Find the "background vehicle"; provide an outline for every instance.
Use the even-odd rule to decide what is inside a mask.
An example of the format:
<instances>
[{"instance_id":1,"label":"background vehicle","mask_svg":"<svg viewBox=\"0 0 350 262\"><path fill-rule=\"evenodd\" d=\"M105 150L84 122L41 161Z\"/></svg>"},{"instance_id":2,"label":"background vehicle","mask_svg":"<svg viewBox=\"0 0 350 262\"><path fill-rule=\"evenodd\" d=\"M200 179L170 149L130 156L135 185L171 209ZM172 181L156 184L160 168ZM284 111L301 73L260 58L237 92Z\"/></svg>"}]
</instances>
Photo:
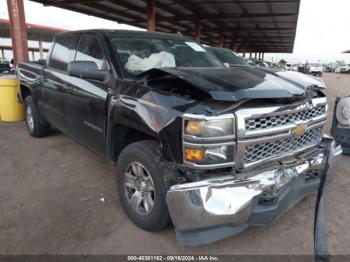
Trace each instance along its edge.
<instances>
[{"instance_id":1,"label":"background vehicle","mask_svg":"<svg viewBox=\"0 0 350 262\"><path fill-rule=\"evenodd\" d=\"M327 66L324 68L324 72L335 72L335 69L333 67Z\"/></svg>"},{"instance_id":2,"label":"background vehicle","mask_svg":"<svg viewBox=\"0 0 350 262\"><path fill-rule=\"evenodd\" d=\"M255 63L254 63L253 59L247 58L242 58L249 64L247 65L252 65L253 67Z\"/></svg>"},{"instance_id":3,"label":"background vehicle","mask_svg":"<svg viewBox=\"0 0 350 262\"><path fill-rule=\"evenodd\" d=\"M321 78L323 71L323 66L321 64L317 63L310 63L308 66L308 73L315 76L320 76Z\"/></svg>"},{"instance_id":4,"label":"background vehicle","mask_svg":"<svg viewBox=\"0 0 350 262\"><path fill-rule=\"evenodd\" d=\"M270 67L268 63L260 60L244 58L232 51L232 50L224 48L206 46L205 49L211 53L220 61L225 64L230 66L230 67L239 65L243 65L247 66L247 65L270 68L268 67Z\"/></svg>"},{"instance_id":5,"label":"background vehicle","mask_svg":"<svg viewBox=\"0 0 350 262\"><path fill-rule=\"evenodd\" d=\"M342 97L338 96L335 102L334 113L334 115L332 123L331 133L337 143L341 145L343 150L343 154L350 155L350 142L349 138L350 132L350 96L341 98Z\"/></svg>"},{"instance_id":6,"label":"background vehicle","mask_svg":"<svg viewBox=\"0 0 350 262\"><path fill-rule=\"evenodd\" d=\"M208 47L210 46L204 48L211 53L221 62L230 66L241 65L248 65L249 63L240 56L231 50L225 48L213 47Z\"/></svg>"},{"instance_id":7,"label":"background vehicle","mask_svg":"<svg viewBox=\"0 0 350 262\"><path fill-rule=\"evenodd\" d=\"M264 67L269 68L270 67L269 64L263 61L259 60L254 60L256 66L260 67Z\"/></svg>"},{"instance_id":8,"label":"background vehicle","mask_svg":"<svg viewBox=\"0 0 350 262\"><path fill-rule=\"evenodd\" d=\"M284 67L286 70L291 71L298 71L298 65L293 63L286 63Z\"/></svg>"},{"instance_id":9,"label":"background vehicle","mask_svg":"<svg viewBox=\"0 0 350 262\"><path fill-rule=\"evenodd\" d=\"M205 244L240 232L251 225L271 223L299 201L317 189L327 160L334 155L323 147L331 138L323 138L323 128L326 122L327 106L323 82L299 73L241 65L226 68L212 55L191 39L176 35L134 31L100 30L61 33L56 37L45 64L35 63L19 63L18 72L21 83L21 98L25 105L26 125L29 132L33 137L41 137L50 133L50 126L56 127L105 158L116 163L118 196L126 213L134 223L145 230L154 231L162 230L172 221L175 227L178 241L184 245Z\"/></svg>"},{"instance_id":10,"label":"background vehicle","mask_svg":"<svg viewBox=\"0 0 350 262\"><path fill-rule=\"evenodd\" d=\"M11 72L11 68L9 62L0 62L0 74L9 74Z\"/></svg>"},{"instance_id":11,"label":"background vehicle","mask_svg":"<svg viewBox=\"0 0 350 262\"><path fill-rule=\"evenodd\" d=\"M307 73L307 69L305 64L298 64L297 69L298 72L303 73Z\"/></svg>"},{"instance_id":12,"label":"background vehicle","mask_svg":"<svg viewBox=\"0 0 350 262\"><path fill-rule=\"evenodd\" d=\"M347 66L342 66L337 68L335 71L337 73L350 73L350 66L346 65Z\"/></svg>"}]
</instances>

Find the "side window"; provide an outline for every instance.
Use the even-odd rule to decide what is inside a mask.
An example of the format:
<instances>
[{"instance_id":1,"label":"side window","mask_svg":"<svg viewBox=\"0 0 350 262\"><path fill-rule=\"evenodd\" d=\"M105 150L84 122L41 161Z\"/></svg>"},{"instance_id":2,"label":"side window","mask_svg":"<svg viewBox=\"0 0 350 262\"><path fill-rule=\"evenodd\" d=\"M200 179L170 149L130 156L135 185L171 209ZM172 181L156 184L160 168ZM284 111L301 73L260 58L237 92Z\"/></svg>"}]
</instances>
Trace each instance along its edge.
<instances>
[{"instance_id":1,"label":"side window","mask_svg":"<svg viewBox=\"0 0 350 262\"><path fill-rule=\"evenodd\" d=\"M103 70L107 69L107 67L106 60L101 47L96 37L90 36L82 36L80 39L75 60L76 61L90 61L95 62L99 70Z\"/></svg>"},{"instance_id":2,"label":"side window","mask_svg":"<svg viewBox=\"0 0 350 262\"><path fill-rule=\"evenodd\" d=\"M75 36L68 36L64 37L61 37L57 39L55 44L54 44L50 59L49 60L49 67L60 70L65 71L67 71L67 67L69 63L70 62L74 60L75 50L76 45L77 41L77 37Z\"/></svg>"}]
</instances>

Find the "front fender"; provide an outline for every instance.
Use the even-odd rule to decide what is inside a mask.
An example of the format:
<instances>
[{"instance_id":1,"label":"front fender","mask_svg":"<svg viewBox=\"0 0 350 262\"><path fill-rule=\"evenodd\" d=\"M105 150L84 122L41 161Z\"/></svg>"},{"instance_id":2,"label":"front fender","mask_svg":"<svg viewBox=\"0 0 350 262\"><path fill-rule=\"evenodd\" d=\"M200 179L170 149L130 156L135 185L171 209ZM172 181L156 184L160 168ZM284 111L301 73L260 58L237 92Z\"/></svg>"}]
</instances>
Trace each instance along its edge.
<instances>
[{"instance_id":1,"label":"front fender","mask_svg":"<svg viewBox=\"0 0 350 262\"><path fill-rule=\"evenodd\" d=\"M208 106L201 104L196 101L191 101L181 97L157 90L150 89L134 88L132 93L130 88L122 94L112 94L109 101L107 136L107 141L111 141L113 129L114 125L122 125L141 132L153 137L159 141L163 150L165 160L173 161L177 163L182 163L182 116L185 112L190 113L201 113L208 112ZM107 146L109 155L112 160L113 152L112 143Z\"/></svg>"},{"instance_id":2,"label":"front fender","mask_svg":"<svg viewBox=\"0 0 350 262\"><path fill-rule=\"evenodd\" d=\"M113 128L117 125L121 125L143 133L154 138L159 141L163 150L165 159L173 161L177 161L182 158L172 152L179 152L178 147L179 149L178 141L182 141L178 136L181 132L181 121L175 121L179 116L175 114L172 111L146 99L133 97L124 95L116 95L111 97L109 102L107 136L107 141L111 141L112 139ZM113 146L111 142L108 146L108 153L110 158L113 159ZM170 142L170 137L172 138Z\"/></svg>"}]
</instances>

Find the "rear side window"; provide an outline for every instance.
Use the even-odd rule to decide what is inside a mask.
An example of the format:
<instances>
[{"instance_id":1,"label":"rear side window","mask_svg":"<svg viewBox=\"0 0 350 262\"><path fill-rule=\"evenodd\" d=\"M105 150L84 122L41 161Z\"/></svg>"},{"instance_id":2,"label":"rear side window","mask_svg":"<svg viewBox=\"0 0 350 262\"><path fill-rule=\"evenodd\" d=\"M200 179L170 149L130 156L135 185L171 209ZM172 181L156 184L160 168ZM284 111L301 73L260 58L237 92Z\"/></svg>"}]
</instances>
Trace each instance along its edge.
<instances>
[{"instance_id":1,"label":"rear side window","mask_svg":"<svg viewBox=\"0 0 350 262\"><path fill-rule=\"evenodd\" d=\"M89 61L94 62L97 66L99 70L103 70L107 69L106 60L101 47L96 37L90 36L82 36L80 39L75 60L76 61Z\"/></svg>"},{"instance_id":2,"label":"rear side window","mask_svg":"<svg viewBox=\"0 0 350 262\"><path fill-rule=\"evenodd\" d=\"M77 43L77 37L75 36L68 36L64 37L61 37L57 39L52 51L51 56L49 62L49 67L63 71L67 71L67 67L70 62L74 60L76 43Z\"/></svg>"}]
</instances>

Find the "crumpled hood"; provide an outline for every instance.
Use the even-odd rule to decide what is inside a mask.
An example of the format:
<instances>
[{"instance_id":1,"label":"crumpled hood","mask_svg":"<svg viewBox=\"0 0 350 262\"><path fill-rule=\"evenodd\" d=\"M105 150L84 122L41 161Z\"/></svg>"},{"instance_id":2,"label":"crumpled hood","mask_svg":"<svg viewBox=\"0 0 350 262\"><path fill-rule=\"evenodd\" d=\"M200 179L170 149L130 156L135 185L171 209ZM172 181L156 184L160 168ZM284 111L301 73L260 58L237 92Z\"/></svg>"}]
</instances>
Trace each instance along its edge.
<instances>
[{"instance_id":1,"label":"crumpled hood","mask_svg":"<svg viewBox=\"0 0 350 262\"><path fill-rule=\"evenodd\" d=\"M196 88L208 94L215 100L230 101L237 101L245 99L266 98L287 98L303 96L309 87L318 88L325 88L324 84L321 80L296 72L284 71L273 69L264 69L248 66L236 66L238 67L226 68L171 68L151 69L141 74L136 78L143 79L160 79L163 77L174 77L179 78Z\"/></svg>"}]
</instances>

